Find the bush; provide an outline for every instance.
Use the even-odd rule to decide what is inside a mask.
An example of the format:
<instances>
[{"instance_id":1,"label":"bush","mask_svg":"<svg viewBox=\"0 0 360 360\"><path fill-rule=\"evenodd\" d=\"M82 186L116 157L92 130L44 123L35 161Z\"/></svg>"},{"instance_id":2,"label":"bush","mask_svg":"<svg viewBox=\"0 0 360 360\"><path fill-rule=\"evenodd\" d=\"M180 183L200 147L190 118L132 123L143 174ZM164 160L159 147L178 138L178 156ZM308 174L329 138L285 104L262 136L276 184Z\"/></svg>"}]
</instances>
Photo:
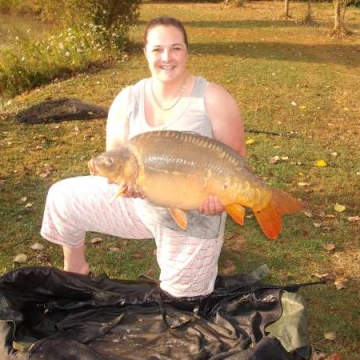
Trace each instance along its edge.
<instances>
[{"instance_id":1,"label":"bush","mask_svg":"<svg viewBox=\"0 0 360 360\"><path fill-rule=\"evenodd\" d=\"M102 43L112 47L122 48L126 41L129 27L135 23L139 16L139 7L141 0L43 0L36 0L36 5L35 10L39 12L41 17L45 20L56 24L62 27L81 27L85 24L89 24L97 31Z\"/></svg>"},{"instance_id":2,"label":"bush","mask_svg":"<svg viewBox=\"0 0 360 360\"><path fill-rule=\"evenodd\" d=\"M58 34L49 36L46 40L35 40L28 37L17 38L13 47L3 51L0 55L0 95L13 96L30 89L49 82L56 78L65 78L88 69L92 64L104 62L114 57L118 57L126 44L129 27L138 19L138 6L141 0L97 0L35 0L37 5L32 4L34 11L38 11L44 20L50 21L57 25L53 28L62 29Z\"/></svg>"}]
</instances>

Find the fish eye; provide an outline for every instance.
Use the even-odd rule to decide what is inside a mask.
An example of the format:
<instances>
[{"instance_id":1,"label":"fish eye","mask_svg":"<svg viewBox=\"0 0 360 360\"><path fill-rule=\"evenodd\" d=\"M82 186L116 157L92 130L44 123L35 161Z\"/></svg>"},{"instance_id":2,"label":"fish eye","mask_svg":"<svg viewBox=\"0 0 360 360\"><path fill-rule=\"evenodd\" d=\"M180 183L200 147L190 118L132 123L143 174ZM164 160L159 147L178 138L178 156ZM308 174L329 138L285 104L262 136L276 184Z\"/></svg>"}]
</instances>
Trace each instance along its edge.
<instances>
[{"instance_id":1,"label":"fish eye","mask_svg":"<svg viewBox=\"0 0 360 360\"><path fill-rule=\"evenodd\" d=\"M113 164L113 160L109 158L108 157L105 161L105 165L108 167L112 166Z\"/></svg>"}]
</instances>

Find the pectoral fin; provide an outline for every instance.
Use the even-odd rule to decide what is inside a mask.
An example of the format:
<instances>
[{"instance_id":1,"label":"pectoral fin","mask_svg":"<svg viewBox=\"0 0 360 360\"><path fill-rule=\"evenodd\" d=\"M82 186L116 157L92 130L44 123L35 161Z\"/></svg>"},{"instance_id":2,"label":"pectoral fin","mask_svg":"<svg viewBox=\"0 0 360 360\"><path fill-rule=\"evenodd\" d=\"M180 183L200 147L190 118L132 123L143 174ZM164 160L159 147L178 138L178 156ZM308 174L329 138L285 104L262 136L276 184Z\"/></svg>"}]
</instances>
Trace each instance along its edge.
<instances>
[{"instance_id":1,"label":"pectoral fin","mask_svg":"<svg viewBox=\"0 0 360 360\"><path fill-rule=\"evenodd\" d=\"M184 211L180 209L172 208L168 208L168 210L170 214L174 220L181 229L186 230L187 226L187 213Z\"/></svg>"},{"instance_id":2,"label":"pectoral fin","mask_svg":"<svg viewBox=\"0 0 360 360\"><path fill-rule=\"evenodd\" d=\"M118 193L117 191L116 197L123 196L125 193L127 189L127 186L125 182L122 182L119 186Z\"/></svg>"},{"instance_id":3,"label":"pectoral fin","mask_svg":"<svg viewBox=\"0 0 360 360\"><path fill-rule=\"evenodd\" d=\"M225 206L225 208L226 212L232 217L235 222L241 225L243 225L244 224L245 208L242 206L238 204L232 204Z\"/></svg>"}]
</instances>

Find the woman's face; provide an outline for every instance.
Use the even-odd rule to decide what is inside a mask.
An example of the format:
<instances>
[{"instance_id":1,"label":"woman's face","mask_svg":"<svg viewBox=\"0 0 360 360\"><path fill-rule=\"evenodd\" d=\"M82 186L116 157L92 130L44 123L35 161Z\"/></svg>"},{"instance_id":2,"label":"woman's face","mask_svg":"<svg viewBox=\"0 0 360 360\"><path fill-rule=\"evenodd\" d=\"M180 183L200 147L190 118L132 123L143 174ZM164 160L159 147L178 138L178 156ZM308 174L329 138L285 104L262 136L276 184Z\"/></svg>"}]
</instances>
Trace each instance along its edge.
<instances>
[{"instance_id":1,"label":"woman's face","mask_svg":"<svg viewBox=\"0 0 360 360\"><path fill-rule=\"evenodd\" d=\"M152 76L164 82L175 80L183 78L186 72L186 68L188 55L188 50L184 40L182 32L177 28L173 26L166 26L160 25L153 28L148 32L147 43L144 50Z\"/></svg>"}]
</instances>

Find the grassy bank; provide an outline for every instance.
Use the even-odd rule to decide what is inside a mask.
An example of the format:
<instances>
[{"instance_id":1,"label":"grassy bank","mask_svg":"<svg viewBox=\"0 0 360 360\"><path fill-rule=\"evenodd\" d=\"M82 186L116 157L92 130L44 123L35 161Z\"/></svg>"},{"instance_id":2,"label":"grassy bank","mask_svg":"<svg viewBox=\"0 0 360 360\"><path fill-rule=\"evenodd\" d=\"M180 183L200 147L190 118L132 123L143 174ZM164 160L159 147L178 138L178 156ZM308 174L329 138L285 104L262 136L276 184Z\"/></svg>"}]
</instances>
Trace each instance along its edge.
<instances>
[{"instance_id":1,"label":"grassy bank","mask_svg":"<svg viewBox=\"0 0 360 360\"><path fill-rule=\"evenodd\" d=\"M267 179L270 184L283 189L302 199L307 205L306 212L284 218L284 231L278 240L271 242L265 239L253 218L247 218L243 228L228 220L226 238L220 264L220 273L249 272L266 263L272 272L266 281L279 284L315 281L326 273L332 280L326 285L304 289L300 291L308 301L309 329L314 348L327 354L337 353L345 360L358 359L360 334L360 248L359 244L360 222L360 151L358 144L360 132L359 75L360 11L352 8L347 11L348 26L353 32L353 36L338 39L327 36L332 24L332 9L329 3L313 5L314 26L305 26L301 22L306 12L306 4L291 3L293 20L279 20L283 3L252 2L239 9L230 9L218 4L147 4L142 6L140 23L132 32L133 42L140 44L145 21L160 14L170 14L183 20L188 30L190 41L190 66L194 73L225 86L241 106L247 130L248 158L256 173ZM73 97L107 107L121 88L149 75L140 45L134 51L111 67L97 72L79 75L65 81L57 81L16 97L0 110L0 218L0 273L18 266L37 264L62 266L61 250L42 240L39 233L46 194L50 185L59 179L88 173L87 160L104 149L105 120L72 121L55 124L28 125L16 123L16 113L48 98ZM88 234L88 257L94 273L106 272L110 276L130 279L144 273L157 277L158 270L153 253L153 241L128 241L98 234ZM24 264L13 263L14 257L21 253L28 256ZM337 333L334 340L325 339L325 333ZM44 245L44 250L31 249L36 242ZM91 243L93 237L101 237L101 242Z\"/></svg>"}]
</instances>

